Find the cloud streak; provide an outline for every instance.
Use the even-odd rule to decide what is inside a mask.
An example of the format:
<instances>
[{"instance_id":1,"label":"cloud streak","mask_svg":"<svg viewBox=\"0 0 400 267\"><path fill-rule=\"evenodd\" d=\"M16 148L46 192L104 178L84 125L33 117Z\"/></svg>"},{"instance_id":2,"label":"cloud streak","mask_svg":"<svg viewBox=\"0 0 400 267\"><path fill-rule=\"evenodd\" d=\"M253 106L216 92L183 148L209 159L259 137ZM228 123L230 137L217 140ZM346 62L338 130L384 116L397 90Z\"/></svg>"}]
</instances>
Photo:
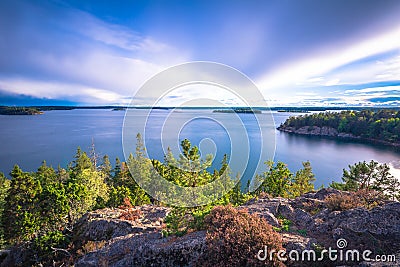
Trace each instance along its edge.
<instances>
[{"instance_id":1,"label":"cloud streak","mask_svg":"<svg viewBox=\"0 0 400 267\"><path fill-rule=\"evenodd\" d=\"M290 100L290 97L280 101L281 105L293 104L300 105L326 105L330 104L363 105L371 105L379 102L375 101L371 102L366 98L362 98L363 88L351 91L358 94L353 98L343 98L338 102L337 100L327 101L328 97L326 87L340 86L341 90L345 90L350 86L366 84L372 86L378 82L384 82L389 79L392 81L400 81L400 43L396 40L400 40L400 24L395 29L376 37L361 41L351 46L330 51L323 55L319 55L303 61L295 62L272 73L268 73L260 77L256 82L263 91L265 95L269 95L273 98L280 97L275 93L283 90L288 93L292 91L301 91L316 90L320 91L320 98L317 103L307 100L299 98ZM399 103L392 100L386 101L388 105L393 105ZM371 60L371 56L379 59ZM376 90L384 90L382 87ZM369 88L365 90L374 90Z\"/></svg>"},{"instance_id":2,"label":"cloud streak","mask_svg":"<svg viewBox=\"0 0 400 267\"><path fill-rule=\"evenodd\" d=\"M355 61L374 55L386 52L400 49L400 43L397 41L400 40L400 24L396 29L378 37L366 40L359 43L343 49L342 46L335 51L327 51L324 53L302 61L293 63L269 74L264 75L258 79L259 87L265 89L274 89L297 84L301 84L307 81L315 81L319 82L325 79L319 76L327 74L335 69ZM397 61L395 59L395 69L398 71Z\"/></svg>"},{"instance_id":3,"label":"cloud streak","mask_svg":"<svg viewBox=\"0 0 400 267\"><path fill-rule=\"evenodd\" d=\"M7 36L7 43L0 44L1 51L0 56L0 90L52 99L62 98L73 99L73 95L82 103L96 103L95 99L99 100L98 104L107 102L117 104L133 94L147 79L168 66L185 60L184 52L179 53L167 44L155 41L150 36L143 36L125 27L104 22L84 12L69 8L50 7L56 14L42 16L46 10L41 7L34 7L29 3L21 3L15 8L18 15L25 17L17 22L13 29L0 26L0 30ZM26 33L27 42L22 43L18 36ZM35 23L25 23L32 20Z\"/></svg>"}]
</instances>

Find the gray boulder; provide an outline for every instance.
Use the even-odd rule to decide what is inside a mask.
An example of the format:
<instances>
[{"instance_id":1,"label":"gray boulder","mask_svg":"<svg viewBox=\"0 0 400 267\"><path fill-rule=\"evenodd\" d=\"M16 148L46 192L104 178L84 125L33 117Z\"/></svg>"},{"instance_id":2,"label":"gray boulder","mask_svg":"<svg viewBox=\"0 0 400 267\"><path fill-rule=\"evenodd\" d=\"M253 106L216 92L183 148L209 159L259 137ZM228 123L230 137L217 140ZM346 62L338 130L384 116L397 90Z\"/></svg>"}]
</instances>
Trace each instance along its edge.
<instances>
[{"instance_id":1,"label":"gray boulder","mask_svg":"<svg viewBox=\"0 0 400 267\"><path fill-rule=\"evenodd\" d=\"M106 266L120 267L127 266L192 266L196 263L196 259L201 255L205 248L205 231L198 231L178 238L172 237L164 238L158 233L148 233L140 235L130 235L113 239L108 245L97 251L92 252L85 255L76 262L75 267Z\"/></svg>"},{"instance_id":2,"label":"gray boulder","mask_svg":"<svg viewBox=\"0 0 400 267\"><path fill-rule=\"evenodd\" d=\"M81 217L75 225L74 228L74 239L82 241L94 241L109 240L113 238L130 234L151 232L163 229L162 228L162 222L169 212L170 208L151 205L144 205L136 208L141 215L136 221L123 220L119 219L126 210L120 209L111 209L107 208L88 213Z\"/></svg>"}]
</instances>

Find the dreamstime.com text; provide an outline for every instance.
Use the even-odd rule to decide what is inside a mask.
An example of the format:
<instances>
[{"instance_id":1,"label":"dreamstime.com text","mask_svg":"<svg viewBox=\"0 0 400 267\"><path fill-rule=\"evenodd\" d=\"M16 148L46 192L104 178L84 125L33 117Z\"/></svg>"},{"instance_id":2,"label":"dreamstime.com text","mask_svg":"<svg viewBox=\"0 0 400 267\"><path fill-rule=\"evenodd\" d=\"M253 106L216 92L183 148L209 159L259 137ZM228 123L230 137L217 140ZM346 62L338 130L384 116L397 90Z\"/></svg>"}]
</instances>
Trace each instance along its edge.
<instances>
[{"instance_id":1,"label":"dreamstime.com text","mask_svg":"<svg viewBox=\"0 0 400 267\"><path fill-rule=\"evenodd\" d=\"M259 250L257 254L258 260L263 261L268 260L272 261L276 257L280 261L284 262L288 261L298 261L319 262L328 260L333 262L337 261L344 262L357 262L361 261L374 262L396 262L396 256L392 254L388 255L377 255L373 256L373 252L370 250L366 250L360 251L356 249L345 249L347 246L347 241L342 238L337 240L337 248L334 249L330 247L327 249L320 250L306 249L302 251L292 250L288 252L285 250L274 250L276 249L269 250L266 245L263 250Z\"/></svg>"}]
</instances>

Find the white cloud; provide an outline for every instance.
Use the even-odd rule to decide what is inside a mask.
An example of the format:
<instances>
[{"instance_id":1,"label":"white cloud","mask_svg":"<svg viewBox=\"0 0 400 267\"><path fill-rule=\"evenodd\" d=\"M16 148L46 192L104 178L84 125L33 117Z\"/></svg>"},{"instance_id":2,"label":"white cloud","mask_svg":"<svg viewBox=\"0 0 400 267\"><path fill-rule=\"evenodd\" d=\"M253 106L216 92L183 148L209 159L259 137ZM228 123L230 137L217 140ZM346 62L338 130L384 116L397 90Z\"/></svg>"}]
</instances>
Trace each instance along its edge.
<instances>
[{"instance_id":1,"label":"white cloud","mask_svg":"<svg viewBox=\"0 0 400 267\"><path fill-rule=\"evenodd\" d=\"M159 53L171 53L175 49L165 43L154 40L151 36L144 36L137 32L124 26L105 22L87 13L77 10L73 10L68 16L73 23L65 26L74 30L78 33L83 35L91 39L104 43L104 44L113 46L133 52L143 53L144 52L152 54ZM82 25L86 25L83 28Z\"/></svg>"},{"instance_id":2,"label":"white cloud","mask_svg":"<svg viewBox=\"0 0 400 267\"><path fill-rule=\"evenodd\" d=\"M279 69L272 73L268 73L260 77L257 81L259 88L265 92L269 92L271 90L275 90L308 82L322 82L322 79L315 79L315 77L320 77L339 67L370 56L398 49L400 49L400 27L397 27L396 29L380 36L366 40L347 48L339 47L334 51L327 51L323 54L316 55L313 57L299 62L295 62ZM331 77L330 80L344 80L341 76L337 77ZM398 69L397 63L395 62L392 67L394 70ZM363 77L365 78L366 73L361 70L362 73L364 73ZM329 80L326 76L324 80Z\"/></svg>"},{"instance_id":3,"label":"white cloud","mask_svg":"<svg viewBox=\"0 0 400 267\"><path fill-rule=\"evenodd\" d=\"M135 91L149 78L165 68L166 66L133 58L129 58L120 56L107 54L101 51L95 50L93 51L85 51L85 53L78 53L65 56L58 58L48 54L43 51L39 51L31 55L31 60L38 63L43 68L50 73L56 74L64 80L86 85L105 88L122 94L129 95Z\"/></svg>"},{"instance_id":4,"label":"white cloud","mask_svg":"<svg viewBox=\"0 0 400 267\"><path fill-rule=\"evenodd\" d=\"M326 82L325 85L326 86L331 86L339 84L340 80L341 79L335 78L337 79L332 79Z\"/></svg>"},{"instance_id":5,"label":"white cloud","mask_svg":"<svg viewBox=\"0 0 400 267\"><path fill-rule=\"evenodd\" d=\"M398 91L400 92L400 86L398 85L396 86L392 86L378 87L370 88L346 90L342 93L347 94L353 94L366 93L381 92Z\"/></svg>"},{"instance_id":6,"label":"white cloud","mask_svg":"<svg viewBox=\"0 0 400 267\"><path fill-rule=\"evenodd\" d=\"M0 89L16 94L22 94L32 96L38 98L55 99L60 98L75 101L80 101L85 103L96 104L100 103L103 104L127 104L127 100L124 100L122 95L102 88L95 88L81 85L55 82L48 82L24 79L17 79L4 79L0 80Z\"/></svg>"},{"instance_id":7,"label":"white cloud","mask_svg":"<svg viewBox=\"0 0 400 267\"><path fill-rule=\"evenodd\" d=\"M174 89L160 99L157 105L164 106L218 106L218 107L227 105L236 106L246 106L247 104L235 94L228 90L215 85L203 84L189 84Z\"/></svg>"},{"instance_id":8,"label":"white cloud","mask_svg":"<svg viewBox=\"0 0 400 267\"><path fill-rule=\"evenodd\" d=\"M340 82L336 83L341 85L348 84L361 84L377 82L381 82L393 80L400 80L400 56L396 56L380 61L376 61L366 62L361 64L357 64L346 69L341 71L337 71L326 77L333 79L340 77Z\"/></svg>"},{"instance_id":9,"label":"white cloud","mask_svg":"<svg viewBox=\"0 0 400 267\"><path fill-rule=\"evenodd\" d=\"M110 102L114 103L132 96L146 80L168 67L188 60L186 51L177 51L174 47L156 40L152 37L142 35L132 29L103 21L85 12L69 8L64 8L49 16L41 16L40 7L34 9L27 7L30 12L26 14L35 23L25 23L21 22L19 34L27 33L28 42L24 43L12 40L21 46L22 55L12 50L3 52L14 56L5 58L10 61L8 65L18 62L25 71L21 72L11 68L11 74L1 70L0 75L2 82L2 89L13 93L24 94L37 97L58 98L75 95L80 96L80 100L91 99L82 96L91 96L103 103ZM42 30L48 27L49 31ZM14 34L9 36L14 39Z\"/></svg>"},{"instance_id":10,"label":"white cloud","mask_svg":"<svg viewBox=\"0 0 400 267\"><path fill-rule=\"evenodd\" d=\"M273 100L268 101L271 106L329 106L333 105L338 106L342 106L346 105L351 106L366 106L381 105L392 106L400 104L400 100L390 100L391 97L400 97L400 86L385 86L387 87L366 88L362 89L340 90L336 90L332 92L322 92L319 94L312 92L298 92L293 94L285 95L283 98L281 94L274 93L269 96ZM383 98L381 103L371 101L372 98Z\"/></svg>"},{"instance_id":11,"label":"white cloud","mask_svg":"<svg viewBox=\"0 0 400 267\"><path fill-rule=\"evenodd\" d=\"M324 81L326 79L323 77L316 77L308 79L307 78L306 83L315 83Z\"/></svg>"}]
</instances>

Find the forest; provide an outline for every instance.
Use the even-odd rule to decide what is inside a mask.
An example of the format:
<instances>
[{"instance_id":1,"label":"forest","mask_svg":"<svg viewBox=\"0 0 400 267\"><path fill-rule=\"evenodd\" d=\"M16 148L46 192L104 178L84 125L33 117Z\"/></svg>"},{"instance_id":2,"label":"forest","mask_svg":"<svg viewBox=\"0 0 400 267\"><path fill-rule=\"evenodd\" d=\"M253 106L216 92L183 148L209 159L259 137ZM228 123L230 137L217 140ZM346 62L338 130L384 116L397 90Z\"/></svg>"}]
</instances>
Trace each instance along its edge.
<instances>
[{"instance_id":1,"label":"forest","mask_svg":"<svg viewBox=\"0 0 400 267\"><path fill-rule=\"evenodd\" d=\"M23 244L35 252L35 263L48 262L63 255L60 251L72 250L71 230L79 218L89 211L107 207L136 206L145 204L166 205L146 193L137 183L135 179L139 178L149 184L154 184L154 175L160 175L167 180L184 187L194 187L219 180L226 186L230 185L232 189L222 197L203 206L183 208L175 205L165 221L166 225L162 235L183 235L190 231L204 229L204 220L216 205L229 205L238 206L262 194L278 197L294 198L314 190L315 179L310 162L303 162L303 168L293 174L283 162L266 161L266 171L255 176L262 184L255 192L249 192L241 187L240 181L231 177L228 160L225 155L220 169L210 172L204 167L211 166L212 156L201 159L198 147L194 146L186 139L181 142L182 152L177 159L168 151L163 162L146 158L144 145L140 134L138 134L135 155L131 154L125 163L117 158L113 167L107 155L99 160L94 147L87 153L78 148L73 160L66 169L59 167L55 169L44 162L35 172L25 172L17 164L10 173L11 179L7 179L4 174L0 173L0 249ZM376 202L376 198L398 200L398 182L389 172L389 166L372 161L369 163L361 162L344 170L343 183L331 183L331 187L349 191L369 190L380 193L375 194L372 203Z\"/></svg>"},{"instance_id":2,"label":"forest","mask_svg":"<svg viewBox=\"0 0 400 267\"><path fill-rule=\"evenodd\" d=\"M0 115L37 115L42 114L44 113L40 110L36 108L30 107L12 107L0 106Z\"/></svg>"},{"instance_id":3,"label":"forest","mask_svg":"<svg viewBox=\"0 0 400 267\"><path fill-rule=\"evenodd\" d=\"M360 138L378 140L383 142L400 144L400 110L384 109L375 110L365 109L367 110L355 111L328 112L309 114L295 117L291 117L284 122L280 127L293 127L296 129L306 126L328 127L336 129L340 133L347 133Z\"/></svg>"}]
</instances>

